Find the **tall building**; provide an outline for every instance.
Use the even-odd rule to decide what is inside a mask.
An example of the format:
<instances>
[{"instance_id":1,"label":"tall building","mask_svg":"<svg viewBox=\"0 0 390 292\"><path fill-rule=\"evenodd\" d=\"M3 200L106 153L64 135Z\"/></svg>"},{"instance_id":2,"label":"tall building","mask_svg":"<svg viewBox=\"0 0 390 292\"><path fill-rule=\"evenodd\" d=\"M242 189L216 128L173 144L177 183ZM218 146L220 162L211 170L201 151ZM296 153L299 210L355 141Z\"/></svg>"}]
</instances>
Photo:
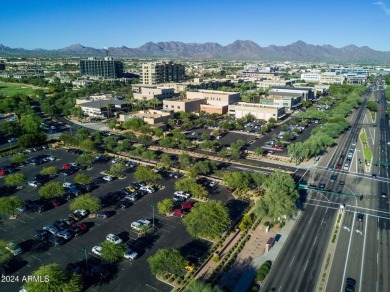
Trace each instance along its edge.
<instances>
[{"instance_id":1,"label":"tall building","mask_svg":"<svg viewBox=\"0 0 390 292\"><path fill-rule=\"evenodd\" d=\"M80 59L80 74L83 76L100 77L113 79L111 78L118 78L122 77L123 73L123 63L110 57L106 57L103 59L98 59L91 57L87 59Z\"/></svg>"},{"instance_id":2,"label":"tall building","mask_svg":"<svg viewBox=\"0 0 390 292\"><path fill-rule=\"evenodd\" d=\"M184 65L180 64L176 64L172 62L164 62L160 63L146 63L142 64L141 76L141 80L142 84L151 85L166 82L178 82L184 80L185 73L185 69Z\"/></svg>"}]
</instances>

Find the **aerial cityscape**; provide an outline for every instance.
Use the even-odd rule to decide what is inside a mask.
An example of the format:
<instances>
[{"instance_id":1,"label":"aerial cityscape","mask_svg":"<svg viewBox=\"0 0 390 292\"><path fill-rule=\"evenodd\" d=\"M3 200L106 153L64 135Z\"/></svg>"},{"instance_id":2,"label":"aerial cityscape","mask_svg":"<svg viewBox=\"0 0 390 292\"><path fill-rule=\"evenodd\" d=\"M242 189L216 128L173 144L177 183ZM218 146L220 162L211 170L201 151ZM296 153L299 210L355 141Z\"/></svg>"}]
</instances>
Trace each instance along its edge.
<instances>
[{"instance_id":1,"label":"aerial cityscape","mask_svg":"<svg viewBox=\"0 0 390 292\"><path fill-rule=\"evenodd\" d=\"M390 291L390 111L387 107L390 100L390 2L384 1L258 1L124 1L61 1L0 1L0 144L0 290L25 292L196 291L353 292Z\"/></svg>"}]
</instances>

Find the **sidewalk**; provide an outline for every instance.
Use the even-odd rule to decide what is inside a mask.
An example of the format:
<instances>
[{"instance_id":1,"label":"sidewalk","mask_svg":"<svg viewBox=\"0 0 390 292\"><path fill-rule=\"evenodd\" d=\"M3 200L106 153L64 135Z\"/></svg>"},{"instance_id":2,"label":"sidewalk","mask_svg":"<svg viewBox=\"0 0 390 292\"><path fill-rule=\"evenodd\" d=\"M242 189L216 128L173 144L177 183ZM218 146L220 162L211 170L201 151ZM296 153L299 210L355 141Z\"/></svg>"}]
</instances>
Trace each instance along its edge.
<instances>
[{"instance_id":1,"label":"sidewalk","mask_svg":"<svg viewBox=\"0 0 390 292\"><path fill-rule=\"evenodd\" d=\"M293 230L297 221L298 221L301 213L299 211L297 218L289 220L279 231L278 228L272 228L269 233L266 233L265 230L257 235L255 239L255 243L258 243L254 246L248 244L249 249L256 250L258 245L258 249L264 253L254 258L253 259L251 265L253 268L248 270L248 272L244 273L241 278L236 280L236 283L234 287L233 292L238 292L247 291L251 286L253 280L256 276L257 269L264 263L269 260L274 264L277 257L284 245L287 240L288 236ZM265 252L265 244L270 237L274 237L276 234L280 234L281 236L278 242L276 242L269 252Z\"/></svg>"}]
</instances>

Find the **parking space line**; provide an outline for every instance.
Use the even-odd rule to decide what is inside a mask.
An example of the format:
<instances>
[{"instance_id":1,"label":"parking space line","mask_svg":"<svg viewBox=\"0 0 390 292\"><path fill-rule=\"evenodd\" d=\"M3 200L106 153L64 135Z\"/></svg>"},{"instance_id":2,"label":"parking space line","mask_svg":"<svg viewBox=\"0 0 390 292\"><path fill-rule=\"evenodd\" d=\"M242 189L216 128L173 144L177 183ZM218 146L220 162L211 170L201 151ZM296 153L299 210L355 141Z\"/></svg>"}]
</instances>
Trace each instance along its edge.
<instances>
[{"instance_id":1,"label":"parking space line","mask_svg":"<svg viewBox=\"0 0 390 292\"><path fill-rule=\"evenodd\" d=\"M1 227L0 228L0 229L6 232L9 232L7 230Z\"/></svg>"},{"instance_id":2,"label":"parking space line","mask_svg":"<svg viewBox=\"0 0 390 292\"><path fill-rule=\"evenodd\" d=\"M145 284L146 286L156 291L162 291L148 284Z\"/></svg>"}]
</instances>

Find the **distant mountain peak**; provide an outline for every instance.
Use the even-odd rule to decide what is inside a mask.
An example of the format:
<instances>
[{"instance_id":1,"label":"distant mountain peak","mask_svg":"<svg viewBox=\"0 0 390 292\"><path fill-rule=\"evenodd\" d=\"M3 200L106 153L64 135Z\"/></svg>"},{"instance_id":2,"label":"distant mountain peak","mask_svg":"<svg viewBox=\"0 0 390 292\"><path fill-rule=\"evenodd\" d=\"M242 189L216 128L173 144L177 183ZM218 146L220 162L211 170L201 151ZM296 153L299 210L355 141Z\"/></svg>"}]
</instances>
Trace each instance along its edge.
<instances>
[{"instance_id":1,"label":"distant mountain peak","mask_svg":"<svg viewBox=\"0 0 390 292\"><path fill-rule=\"evenodd\" d=\"M328 44L322 45L318 45L308 44L301 40L285 46L270 45L266 47L262 47L250 40L236 40L230 44L223 46L216 42L196 43L184 43L179 41L155 42L148 42L141 46L136 48L129 48L125 46L108 48L109 55L116 57L149 57L160 58L217 59L254 60L301 61L357 62L361 63L365 62L369 63L371 62L390 63L390 52L384 52L376 51L366 46L362 47L358 47L355 45L350 45L340 48L336 48ZM64 48L55 50L45 50L41 49L29 50L10 48L0 43L0 51L2 55L24 55L45 56L49 55L86 56L105 56L106 52L103 48L96 49L77 43Z\"/></svg>"}]
</instances>

